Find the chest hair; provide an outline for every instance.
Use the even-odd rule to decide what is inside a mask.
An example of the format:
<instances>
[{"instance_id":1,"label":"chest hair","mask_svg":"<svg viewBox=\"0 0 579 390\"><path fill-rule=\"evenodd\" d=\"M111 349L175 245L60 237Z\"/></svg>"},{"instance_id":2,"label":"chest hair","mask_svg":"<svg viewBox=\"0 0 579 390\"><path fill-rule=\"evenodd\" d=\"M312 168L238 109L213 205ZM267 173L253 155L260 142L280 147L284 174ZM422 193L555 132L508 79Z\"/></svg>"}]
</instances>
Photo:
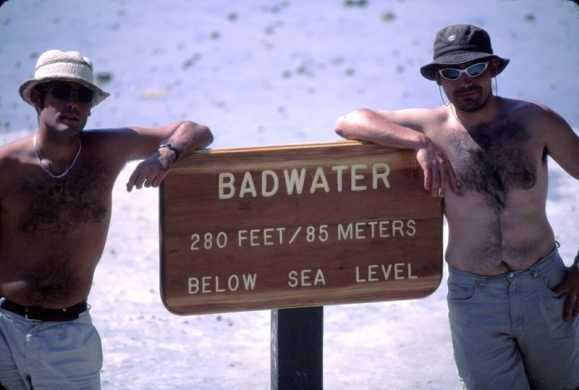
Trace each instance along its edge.
<instances>
[{"instance_id":1,"label":"chest hair","mask_svg":"<svg viewBox=\"0 0 579 390\"><path fill-rule=\"evenodd\" d=\"M43 231L56 231L62 234L66 234L80 224L102 221L106 217L109 193L107 182L107 167L104 161L96 159L79 164L74 171L61 179L57 179L41 174L25 178L20 184L19 196L21 201L26 205L20 219L19 225L21 230L28 233L35 233Z\"/></svg>"},{"instance_id":2,"label":"chest hair","mask_svg":"<svg viewBox=\"0 0 579 390\"><path fill-rule=\"evenodd\" d=\"M453 149L456 156L455 170L465 189L477 192L483 196L488 204L495 212L499 213L504 210L510 191L514 189L528 190L537 183L537 166L536 162L528 150L528 142L531 137L525 127L516 122L503 122L493 126L484 124L464 132L456 131L449 134L449 142Z\"/></svg>"}]
</instances>

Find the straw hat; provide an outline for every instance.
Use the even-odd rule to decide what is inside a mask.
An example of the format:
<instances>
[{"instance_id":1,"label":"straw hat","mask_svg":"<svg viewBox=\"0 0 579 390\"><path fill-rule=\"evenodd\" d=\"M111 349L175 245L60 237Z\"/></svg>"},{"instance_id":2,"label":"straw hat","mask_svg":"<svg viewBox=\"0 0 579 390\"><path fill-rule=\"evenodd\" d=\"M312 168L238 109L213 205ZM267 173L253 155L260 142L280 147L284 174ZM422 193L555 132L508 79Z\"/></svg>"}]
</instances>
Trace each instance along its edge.
<instances>
[{"instance_id":1,"label":"straw hat","mask_svg":"<svg viewBox=\"0 0 579 390\"><path fill-rule=\"evenodd\" d=\"M473 25L460 24L446 27L437 33L434 44L434 49L433 62L420 68L421 75L430 80L436 80L435 74L437 66L442 65L457 65L480 59L493 58L498 58L500 61L497 74L501 73L506 67L511 60L499 57L493 54L490 37L486 31Z\"/></svg>"},{"instance_id":2,"label":"straw hat","mask_svg":"<svg viewBox=\"0 0 579 390\"><path fill-rule=\"evenodd\" d=\"M94 92L92 103L93 107L97 105L110 95L102 90L94 84L93 69L93 65L91 61L88 57L82 56L79 52L73 51L63 52L59 50L49 50L42 54L37 61L34 78L26 80L19 88L19 92L22 98L27 102L32 105L30 94L32 90L37 84L49 82L54 80L76 82L81 84Z\"/></svg>"}]
</instances>

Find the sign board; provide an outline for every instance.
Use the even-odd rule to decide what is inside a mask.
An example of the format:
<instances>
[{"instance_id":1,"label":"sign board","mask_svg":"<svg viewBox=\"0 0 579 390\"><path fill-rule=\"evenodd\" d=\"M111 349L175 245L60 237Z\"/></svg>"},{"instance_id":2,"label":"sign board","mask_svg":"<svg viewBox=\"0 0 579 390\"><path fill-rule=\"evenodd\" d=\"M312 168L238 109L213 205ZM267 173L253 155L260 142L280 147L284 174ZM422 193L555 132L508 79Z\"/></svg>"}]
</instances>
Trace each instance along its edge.
<instances>
[{"instance_id":1,"label":"sign board","mask_svg":"<svg viewBox=\"0 0 579 390\"><path fill-rule=\"evenodd\" d=\"M250 148L224 148L198 151L172 168L161 187L161 295L166 308L176 314L193 314L304 307L418 298L431 294L439 285L442 275L442 205L440 199L434 198L423 187L423 174L411 150L398 150L352 141Z\"/></svg>"}]
</instances>

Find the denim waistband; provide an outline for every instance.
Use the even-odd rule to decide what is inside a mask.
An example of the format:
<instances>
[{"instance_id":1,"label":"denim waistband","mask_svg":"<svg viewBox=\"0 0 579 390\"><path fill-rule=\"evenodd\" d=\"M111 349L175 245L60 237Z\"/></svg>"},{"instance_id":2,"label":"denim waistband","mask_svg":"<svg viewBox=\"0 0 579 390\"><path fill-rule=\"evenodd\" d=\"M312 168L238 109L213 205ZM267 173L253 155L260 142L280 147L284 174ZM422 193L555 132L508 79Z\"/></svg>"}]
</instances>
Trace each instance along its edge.
<instances>
[{"instance_id":1,"label":"denim waistband","mask_svg":"<svg viewBox=\"0 0 579 390\"><path fill-rule=\"evenodd\" d=\"M489 276L481 275L457 269L449 265L448 264L449 275L460 278L464 280L470 279L474 281L484 281L484 283L504 283L515 276L518 276L535 278L541 274L551 270L556 260L560 258L558 253L559 243L556 243L554 249L548 254L532 266L525 270L510 271L504 274Z\"/></svg>"}]
</instances>

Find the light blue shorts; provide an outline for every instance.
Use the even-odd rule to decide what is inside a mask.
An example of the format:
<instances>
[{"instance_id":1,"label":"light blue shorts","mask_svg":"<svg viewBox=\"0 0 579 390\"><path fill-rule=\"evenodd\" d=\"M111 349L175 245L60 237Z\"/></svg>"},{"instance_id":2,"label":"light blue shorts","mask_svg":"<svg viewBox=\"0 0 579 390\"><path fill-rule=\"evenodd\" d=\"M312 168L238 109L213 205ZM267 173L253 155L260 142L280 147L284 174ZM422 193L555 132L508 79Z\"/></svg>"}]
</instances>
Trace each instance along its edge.
<instances>
[{"instance_id":1,"label":"light blue shorts","mask_svg":"<svg viewBox=\"0 0 579 390\"><path fill-rule=\"evenodd\" d=\"M10 390L20 390L91 389L100 389L100 371L102 367L102 349L100 337L93 325L88 310L81 314L77 320L62 322L48 322L32 321L11 312L0 309L0 388L4 387Z\"/></svg>"},{"instance_id":2,"label":"light blue shorts","mask_svg":"<svg viewBox=\"0 0 579 390\"><path fill-rule=\"evenodd\" d=\"M469 390L496 389L518 390L539 389L552 390L575 389L579 384L579 320L563 321L565 295L558 295L550 290L561 283L566 276L567 270L556 249L526 271L511 272L497 277L485 277L449 267L448 292L449 317L453 341L454 355L463 387Z\"/></svg>"}]
</instances>

